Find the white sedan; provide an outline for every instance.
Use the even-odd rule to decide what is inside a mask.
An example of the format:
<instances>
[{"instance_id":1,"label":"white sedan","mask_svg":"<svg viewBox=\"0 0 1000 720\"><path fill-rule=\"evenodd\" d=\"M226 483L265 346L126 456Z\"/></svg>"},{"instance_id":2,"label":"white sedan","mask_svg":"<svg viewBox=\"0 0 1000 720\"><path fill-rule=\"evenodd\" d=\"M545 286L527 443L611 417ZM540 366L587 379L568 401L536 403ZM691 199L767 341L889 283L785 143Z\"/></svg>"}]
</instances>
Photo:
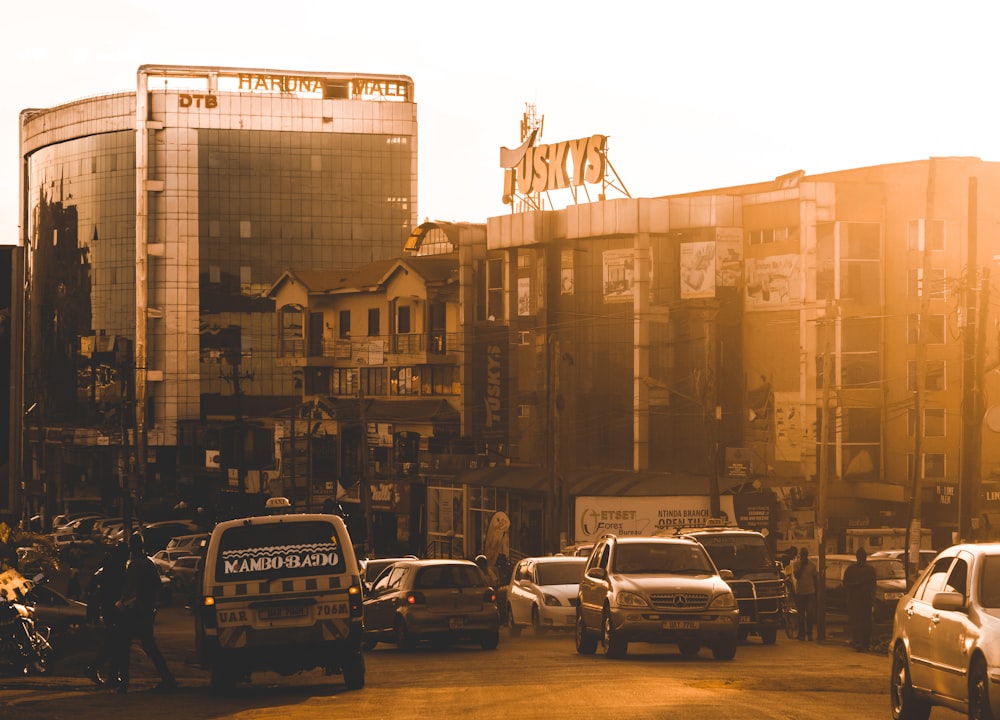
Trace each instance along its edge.
<instances>
[{"instance_id":1,"label":"white sedan","mask_svg":"<svg viewBox=\"0 0 1000 720\"><path fill-rule=\"evenodd\" d=\"M506 604L506 615L508 627L512 635L517 635L524 626L530 625L539 634L551 629L561 629L572 630L575 625L575 608L579 583L587 561L586 557L557 555L553 556L523 558L515 567L507 591Z\"/></svg>"}]
</instances>

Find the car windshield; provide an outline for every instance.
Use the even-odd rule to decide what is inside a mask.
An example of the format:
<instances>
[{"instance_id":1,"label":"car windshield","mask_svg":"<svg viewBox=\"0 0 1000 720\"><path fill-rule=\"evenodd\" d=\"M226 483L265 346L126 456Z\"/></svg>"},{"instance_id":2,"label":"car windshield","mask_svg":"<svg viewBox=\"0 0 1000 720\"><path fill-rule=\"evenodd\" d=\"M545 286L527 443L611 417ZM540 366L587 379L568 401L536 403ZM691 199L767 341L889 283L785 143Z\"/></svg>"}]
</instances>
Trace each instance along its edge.
<instances>
[{"instance_id":1,"label":"car windshield","mask_svg":"<svg viewBox=\"0 0 1000 720\"><path fill-rule=\"evenodd\" d=\"M336 529L326 521L301 521L303 522L246 524L230 527L224 532L219 543L219 551L214 572L217 581L267 581L277 578L300 577L310 575L326 575L344 572L346 565Z\"/></svg>"},{"instance_id":2,"label":"car windshield","mask_svg":"<svg viewBox=\"0 0 1000 720\"><path fill-rule=\"evenodd\" d=\"M613 563L613 568L616 572L628 574L685 573L697 574L714 572L711 562L700 545L681 543L619 543Z\"/></svg>"},{"instance_id":3,"label":"car windshield","mask_svg":"<svg viewBox=\"0 0 1000 720\"><path fill-rule=\"evenodd\" d=\"M584 563L576 562L569 562L563 563L546 563L537 565L538 584L543 586L554 585L564 585L577 584L580 582L583 572Z\"/></svg>"},{"instance_id":4,"label":"car windshield","mask_svg":"<svg viewBox=\"0 0 1000 720\"><path fill-rule=\"evenodd\" d=\"M899 579L906 579L906 573L905 568L901 561L893 559L869 559L870 564L875 568L876 579L880 580Z\"/></svg>"}]
</instances>

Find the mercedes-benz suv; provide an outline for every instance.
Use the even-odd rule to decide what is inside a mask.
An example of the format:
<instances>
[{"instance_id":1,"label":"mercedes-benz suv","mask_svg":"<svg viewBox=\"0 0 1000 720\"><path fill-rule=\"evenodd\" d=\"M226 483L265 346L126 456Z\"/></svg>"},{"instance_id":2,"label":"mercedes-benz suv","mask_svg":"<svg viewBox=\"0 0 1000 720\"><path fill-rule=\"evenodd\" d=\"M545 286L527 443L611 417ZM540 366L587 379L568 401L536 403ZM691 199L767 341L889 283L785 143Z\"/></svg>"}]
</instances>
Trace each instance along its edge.
<instances>
[{"instance_id":1,"label":"mercedes-benz suv","mask_svg":"<svg viewBox=\"0 0 1000 720\"><path fill-rule=\"evenodd\" d=\"M703 646L709 647L716 659L733 659L738 644L739 610L732 591L726 581L733 578L730 570L719 571L702 545L693 539L662 537L621 537L606 535L596 543L588 559L578 591L575 635L578 654L594 654L599 644L608 657L619 658L627 656L629 642L675 643L683 655L695 656Z\"/></svg>"}]
</instances>

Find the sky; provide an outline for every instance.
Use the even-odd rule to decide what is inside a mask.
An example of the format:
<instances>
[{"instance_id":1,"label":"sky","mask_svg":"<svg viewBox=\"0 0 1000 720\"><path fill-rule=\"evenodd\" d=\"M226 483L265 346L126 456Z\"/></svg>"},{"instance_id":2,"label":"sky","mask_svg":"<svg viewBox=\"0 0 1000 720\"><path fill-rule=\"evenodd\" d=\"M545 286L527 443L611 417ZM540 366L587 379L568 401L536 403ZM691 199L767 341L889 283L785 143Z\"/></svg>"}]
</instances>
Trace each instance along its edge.
<instances>
[{"instance_id":1,"label":"sky","mask_svg":"<svg viewBox=\"0 0 1000 720\"><path fill-rule=\"evenodd\" d=\"M1000 162L1000 3L909 0L781 0L537 1L508 4L430 0L352 2L300 0L226 2L222 0L102 0L98 4L48 0L42 3L7 3L0 11L0 55L6 68L0 109L0 244L18 244L19 113L22 109L51 107L89 96L133 90L140 65L203 65L268 69L401 74L413 78L418 117L418 220L481 222L510 211L503 203L499 147L517 147L521 117L530 103L545 120L540 143L556 143L601 134L608 136L608 159L631 197L652 197L761 181L801 169L810 174L941 156L972 156ZM568 190L549 196L556 208L573 201Z\"/></svg>"}]
</instances>

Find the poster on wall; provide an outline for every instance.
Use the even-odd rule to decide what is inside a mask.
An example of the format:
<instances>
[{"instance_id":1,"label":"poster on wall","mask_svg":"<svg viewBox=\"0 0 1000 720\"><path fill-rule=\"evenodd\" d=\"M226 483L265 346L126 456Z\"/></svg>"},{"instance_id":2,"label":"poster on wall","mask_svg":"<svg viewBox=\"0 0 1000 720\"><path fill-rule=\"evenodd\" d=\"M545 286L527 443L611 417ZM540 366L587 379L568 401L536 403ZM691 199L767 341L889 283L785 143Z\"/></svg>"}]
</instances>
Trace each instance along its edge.
<instances>
[{"instance_id":1,"label":"poster on wall","mask_svg":"<svg viewBox=\"0 0 1000 720\"><path fill-rule=\"evenodd\" d=\"M532 312L531 283L531 279L527 277L522 277L517 279L517 298L518 316L530 316Z\"/></svg>"},{"instance_id":2,"label":"poster on wall","mask_svg":"<svg viewBox=\"0 0 1000 720\"><path fill-rule=\"evenodd\" d=\"M745 263L746 273L745 284L747 306L752 307L782 306L802 301L800 270L800 259L798 255L789 254L760 258L748 258Z\"/></svg>"},{"instance_id":3,"label":"poster on wall","mask_svg":"<svg viewBox=\"0 0 1000 720\"><path fill-rule=\"evenodd\" d=\"M574 259L572 250L562 250L560 254L560 291L562 295L574 295Z\"/></svg>"},{"instance_id":4,"label":"poster on wall","mask_svg":"<svg viewBox=\"0 0 1000 720\"><path fill-rule=\"evenodd\" d=\"M710 298L715 296L716 271L715 254L716 250L714 241L682 243L679 249L680 287L681 299L704 298Z\"/></svg>"},{"instance_id":5,"label":"poster on wall","mask_svg":"<svg viewBox=\"0 0 1000 720\"><path fill-rule=\"evenodd\" d=\"M603 252L602 257L604 299L606 303L621 302L633 302L634 264L634 252L631 248L621 250L608 250Z\"/></svg>"},{"instance_id":6,"label":"poster on wall","mask_svg":"<svg viewBox=\"0 0 1000 720\"><path fill-rule=\"evenodd\" d=\"M798 403L799 398L797 393L774 392L775 412L775 456L777 460L796 462L801 461L803 440Z\"/></svg>"},{"instance_id":7,"label":"poster on wall","mask_svg":"<svg viewBox=\"0 0 1000 720\"><path fill-rule=\"evenodd\" d=\"M716 287L738 287L742 278L743 256L742 230L738 228L716 228Z\"/></svg>"}]
</instances>

